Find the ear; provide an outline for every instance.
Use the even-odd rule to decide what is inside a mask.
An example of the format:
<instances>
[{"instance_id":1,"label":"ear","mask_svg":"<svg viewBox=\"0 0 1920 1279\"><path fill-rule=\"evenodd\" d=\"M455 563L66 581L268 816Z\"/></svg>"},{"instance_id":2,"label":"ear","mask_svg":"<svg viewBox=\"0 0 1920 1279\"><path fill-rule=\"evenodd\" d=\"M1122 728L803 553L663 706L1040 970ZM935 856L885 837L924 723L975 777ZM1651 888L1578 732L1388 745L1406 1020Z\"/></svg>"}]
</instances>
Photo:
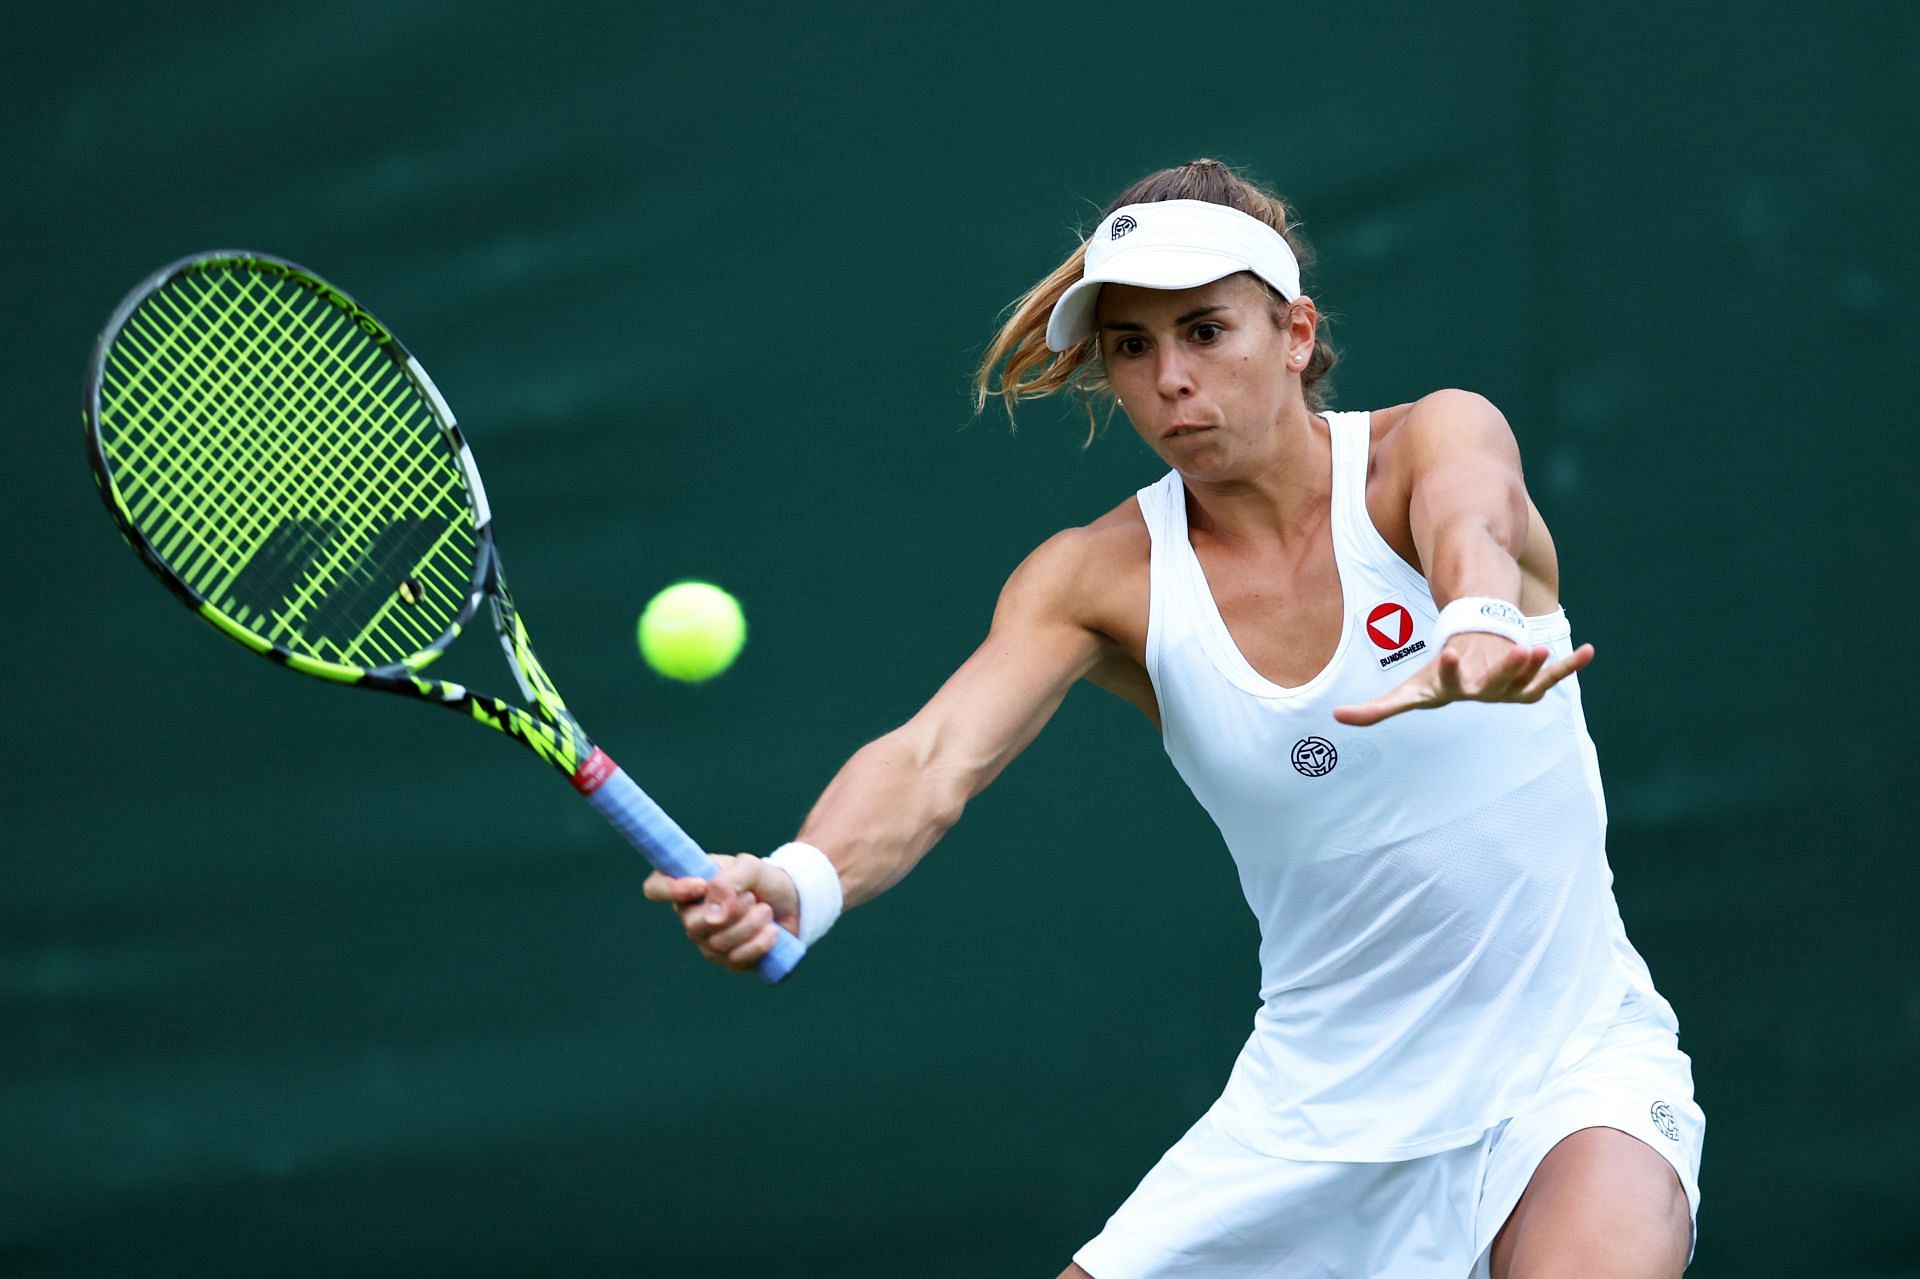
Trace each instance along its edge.
<instances>
[{"instance_id":1,"label":"ear","mask_svg":"<svg viewBox=\"0 0 1920 1279\"><path fill-rule=\"evenodd\" d=\"M1288 306L1285 324L1288 337L1289 367L1296 370L1304 368L1314 349L1319 319L1316 306L1310 297L1303 295Z\"/></svg>"}]
</instances>

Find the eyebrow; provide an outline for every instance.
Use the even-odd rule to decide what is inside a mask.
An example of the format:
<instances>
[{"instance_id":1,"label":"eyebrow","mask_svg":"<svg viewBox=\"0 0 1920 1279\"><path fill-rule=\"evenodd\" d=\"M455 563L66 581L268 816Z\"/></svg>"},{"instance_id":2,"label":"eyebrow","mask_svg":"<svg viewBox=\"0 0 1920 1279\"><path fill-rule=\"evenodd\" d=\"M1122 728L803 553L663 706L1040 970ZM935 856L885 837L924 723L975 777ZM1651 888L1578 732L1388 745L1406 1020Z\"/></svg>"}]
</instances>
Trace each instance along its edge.
<instances>
[{"instance_id":1,"label":"eyebrow","mask_svg":"<svg viewBox=\"0 0 1920 1279\"><path fill-rule=\"evenodd\" d=\"M1226 304L1215 304L1198 308L1177 317L1173 324L1177 327L1183 326L1205 316L1230 309ZM1110 322L1100 326L1105 330L1144 332L1146 328L1141 324L1130 322Z\"/></svg>"}]
</instances>

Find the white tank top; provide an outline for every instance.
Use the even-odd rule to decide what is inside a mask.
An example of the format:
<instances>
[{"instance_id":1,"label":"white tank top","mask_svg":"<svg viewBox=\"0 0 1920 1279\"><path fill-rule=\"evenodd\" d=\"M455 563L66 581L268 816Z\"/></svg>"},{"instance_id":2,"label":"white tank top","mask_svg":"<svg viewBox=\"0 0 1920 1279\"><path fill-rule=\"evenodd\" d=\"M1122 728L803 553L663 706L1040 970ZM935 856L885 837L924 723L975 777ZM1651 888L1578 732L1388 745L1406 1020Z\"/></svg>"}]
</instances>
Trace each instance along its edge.
<instances>
[{"instance_id":1,"label":"white tank top","mask_svg":"<svg viewBox=\"0 0 1920 1279\"><path fill-rule=\"evenodd\" d=\"M1394 1161L1459 1147L1507 1117L1557 1063L1585 1051L1632 988L1656 1017L1674 1021L1621 928L1604 850L1605 806L1574 677L1533 705L1460 704L1404 714L1367 729L1337 724L1331 709L1385 693L1435 655L1427 641L1438 613L1426 581L1383 541L1365 509L1370 414L1332 412L1332 536L1346 619L1332 662L1304 685L1282 688L1258 674L1230 638L1188 537L1185 493L1177 471L1137 494L1153 542L1147 660L1171 761L1223 833L1261 932L1262 1007L1213 1116L1241 1143L1288 1159ZM1567 618L1559 611L1527 620L1532 642L1571 651Z\"/></svg>"}]
</instances>

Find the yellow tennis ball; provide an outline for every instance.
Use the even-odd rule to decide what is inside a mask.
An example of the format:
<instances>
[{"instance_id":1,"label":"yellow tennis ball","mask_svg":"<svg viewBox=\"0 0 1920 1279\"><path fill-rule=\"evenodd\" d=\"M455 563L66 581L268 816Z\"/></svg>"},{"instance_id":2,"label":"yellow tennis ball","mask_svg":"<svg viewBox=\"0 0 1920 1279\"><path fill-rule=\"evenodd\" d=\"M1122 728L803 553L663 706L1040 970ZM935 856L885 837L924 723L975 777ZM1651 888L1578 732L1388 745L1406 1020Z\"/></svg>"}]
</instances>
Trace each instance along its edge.
<instances>
[{"instance_id":1,"label":"yellow tennis ball","mask_svg":"<svg viewBox=\"0 0 1920 1279\"><path fill-rule=\"evenodd\" d=\"M691 683L703 682L727 670L742 649L746 638L746 623L738 600L720 587L701 581L681 581L662 590L649 601L638 621L638 643L643 657L654 670L668 678Z\"/></svg>"}]
</instances>

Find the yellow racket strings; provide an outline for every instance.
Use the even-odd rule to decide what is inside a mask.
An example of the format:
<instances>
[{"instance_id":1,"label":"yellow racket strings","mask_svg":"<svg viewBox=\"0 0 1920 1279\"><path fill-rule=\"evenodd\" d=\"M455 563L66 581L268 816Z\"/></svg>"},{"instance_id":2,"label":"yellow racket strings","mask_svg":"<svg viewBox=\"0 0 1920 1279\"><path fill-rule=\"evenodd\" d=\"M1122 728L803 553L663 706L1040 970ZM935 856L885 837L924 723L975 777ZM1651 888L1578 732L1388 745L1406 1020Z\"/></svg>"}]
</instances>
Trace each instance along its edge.
<instances>
[{"instance_id":1,"label":"yellow racket strings","mask_svg":"<svg viewBox=\"0 0 1920 1279\"><path fill-rule=\"evenodd\" d=\"M401 367L347 315L310 290L275 275L224 266L179 276L149 296L131 315L106 356L100 391L100 444L125 510L161 561L194 592L265 641L306 656L364 669L402 662L434 644L458 617L471 589L476 543L463 474L427 404Z\"/></svg>"}]
</instances>

